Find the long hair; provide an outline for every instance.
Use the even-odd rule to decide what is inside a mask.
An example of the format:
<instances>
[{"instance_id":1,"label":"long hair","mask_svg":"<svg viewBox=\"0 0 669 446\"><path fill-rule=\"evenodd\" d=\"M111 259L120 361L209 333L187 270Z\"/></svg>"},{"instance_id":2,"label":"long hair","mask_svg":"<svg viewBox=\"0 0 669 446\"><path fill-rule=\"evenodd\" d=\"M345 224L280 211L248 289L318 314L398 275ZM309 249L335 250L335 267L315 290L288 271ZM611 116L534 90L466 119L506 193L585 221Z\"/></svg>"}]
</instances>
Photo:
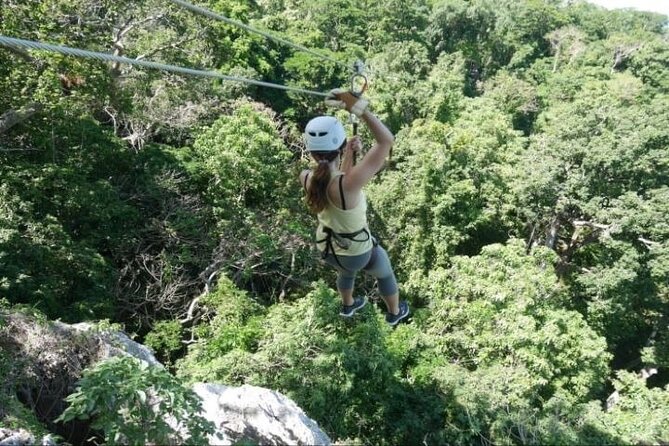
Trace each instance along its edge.
<instances>
[{"instance_id":1,"label":"long hair","mask_svg":"<svg viewBox=\"0 0 669 446\"><path fill-rule=\"evenodd\" d=\"M329 163L335 160L347 142L345 140L339 150L324 152L311 152L312 157L318 163L312 174L311 184L306 193L306 201L309 208L315 215L321 212L328 205L327 196L327 187L331 179Z\"/></svg>"}]
</instances>

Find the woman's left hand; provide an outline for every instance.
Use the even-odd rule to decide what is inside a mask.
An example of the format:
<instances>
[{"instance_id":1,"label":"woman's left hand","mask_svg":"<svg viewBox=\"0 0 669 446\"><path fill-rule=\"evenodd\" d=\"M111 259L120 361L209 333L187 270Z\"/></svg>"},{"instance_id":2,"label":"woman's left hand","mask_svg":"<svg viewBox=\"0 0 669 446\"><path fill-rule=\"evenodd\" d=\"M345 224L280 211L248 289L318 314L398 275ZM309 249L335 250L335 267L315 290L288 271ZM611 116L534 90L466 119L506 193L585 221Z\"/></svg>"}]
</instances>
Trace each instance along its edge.
<instances>
[{"instance_id":1,"label":"woman's left hand","mask_svg":"<svg viewBox=\"0 0 669 446\"><path fill-rule=\"evenodd\" d=\"M360 137L356 135L351 138L347 141L346 150L351 152L354 153L358 153L362 148L362 143Z\"/></svg>"}]
</instances>

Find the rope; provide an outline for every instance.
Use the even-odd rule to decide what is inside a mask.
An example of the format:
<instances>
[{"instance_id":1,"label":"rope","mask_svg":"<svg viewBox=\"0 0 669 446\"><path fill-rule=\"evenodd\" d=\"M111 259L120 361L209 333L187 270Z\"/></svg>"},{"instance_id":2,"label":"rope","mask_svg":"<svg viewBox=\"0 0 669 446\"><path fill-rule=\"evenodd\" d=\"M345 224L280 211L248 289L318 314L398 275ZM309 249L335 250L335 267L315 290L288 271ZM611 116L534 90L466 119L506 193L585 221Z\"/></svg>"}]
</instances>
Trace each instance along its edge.
<instances>
[{"instance_id":1,"label":"rope","mask_svg":"<svg viewBox=\"0 0 669 446\"><path fill-rule=\"evenodd\" d=\"M143 60L139 60L110 54L90 51L67 47L8 37L0 35L0 45L8 47L41 50L45 50L71 56L96 59L103 61L109 61L178 73L198 76L216 78L228 81L246 83L263 87L267 87L311 95L326 97L326 93L281 85L247 78L224 75L214 71L204 71Z\"/></svg>"},{"instance_id":2,"label":"rope","mask_svg":"<svg viewBox=\"0 0 669 446\"><path fill-rule=\"evenodd\" d=\"M226 23L240 27L250 32L261 35L268 39L274 40L299 50L329 61L341 66L345 67L349 70L352 70L347 65L330 57L318 52L295 43L289 41L285 39L257 29L243 23L218 14L204 8L194 5L182 0L170 0L173 2L185 8L202 15L222 21Z\"/></svg>"}]
</instances>

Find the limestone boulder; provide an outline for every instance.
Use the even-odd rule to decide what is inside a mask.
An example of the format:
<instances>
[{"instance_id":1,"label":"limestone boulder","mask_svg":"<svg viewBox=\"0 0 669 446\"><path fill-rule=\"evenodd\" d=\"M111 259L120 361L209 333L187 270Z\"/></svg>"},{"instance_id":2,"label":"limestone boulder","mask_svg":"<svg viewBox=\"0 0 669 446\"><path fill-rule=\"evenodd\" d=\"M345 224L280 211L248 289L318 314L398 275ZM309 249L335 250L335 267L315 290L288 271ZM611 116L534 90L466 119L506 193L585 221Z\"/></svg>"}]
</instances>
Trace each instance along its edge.
<instances>
[{"instance_id":1,"label":"limestone boulder","mask_svg":"<svg viewBox=\"0 0 669 446\"><path fill-rule=\"evenodd\" d=\"M193 390L202 398L203 416L215 424L216 432L210 440L210 444L233 444L243 440L262 445L331 445L331 440L319 427L315 421L310 418L290 399L278 392L259 387L247 385L233 387L217 384L199 383L194 385Z\"/></svg>"},{"instance_id":2,"label":"limestone boulder","mask_svg":"<svg viewBox=\"0 0 669 446\"><path fill-rule=\"evenodd\" d=\"M14 429L0 428L0 446L32 446L36 445L45 446L54 446L57 444L52 437L53 436L47 435L39 440L36 439L34 435L24 429Z\"/></svg>"}]
</instances>

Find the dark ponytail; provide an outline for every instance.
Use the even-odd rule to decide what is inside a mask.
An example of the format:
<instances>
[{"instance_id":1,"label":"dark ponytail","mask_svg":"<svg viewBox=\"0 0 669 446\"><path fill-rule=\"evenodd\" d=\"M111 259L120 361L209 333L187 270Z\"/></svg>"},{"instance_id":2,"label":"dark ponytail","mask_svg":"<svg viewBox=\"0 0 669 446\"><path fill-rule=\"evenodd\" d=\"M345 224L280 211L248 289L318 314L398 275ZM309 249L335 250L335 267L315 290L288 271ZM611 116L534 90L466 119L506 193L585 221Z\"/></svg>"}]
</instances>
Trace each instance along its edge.
<instances>
[{"instance_id":1,"label":"dark ponytail","mask_svg":"<svg viewBox=\"0 0 669 446\"><path fill-rule=\"evenodd\" d=\"M339 150L325 152L311 152L314 159L318 163L312 174L311 183L307 191L306 198L307 204L309 208L313 213L317 214L323 210L328 205L327 196L327 187L331 179L329 163L336 159L340 152Z\"/></svg>"}]
</instances>

